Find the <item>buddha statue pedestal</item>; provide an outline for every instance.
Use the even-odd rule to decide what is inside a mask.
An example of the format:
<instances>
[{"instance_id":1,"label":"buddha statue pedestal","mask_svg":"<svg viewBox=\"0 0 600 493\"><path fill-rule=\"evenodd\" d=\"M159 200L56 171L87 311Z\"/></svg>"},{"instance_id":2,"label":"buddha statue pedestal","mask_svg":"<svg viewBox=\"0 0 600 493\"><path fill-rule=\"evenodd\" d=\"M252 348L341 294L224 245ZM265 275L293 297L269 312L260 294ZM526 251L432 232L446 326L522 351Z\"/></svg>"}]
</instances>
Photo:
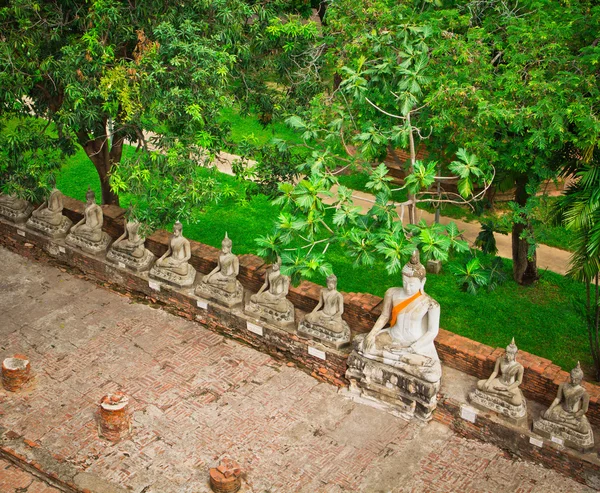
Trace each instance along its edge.
<instances>
[{"instance_id":1,"label":"buddha statue pedestal","mask_svg":"<svg viewBox=\"0 0 600 493\"><path fill-rule=\"evenodd\" d=\"M533 431L546 438L558 438L563 440L564 445L585 453L594 450L594 438L593 431L585 414L589 406L589 394L581 384L583 379L583 373L579 364L570 372L570 381L560 384L556 397L548 409L543 413L541 418L533 422Z\"/></svg>"},{"instance_id":2,"label":"buddha statue pedestal","mask_svg":"<svg viewBox=\"0 0 600 493\"><path fill-rule=\"evenodd\" d=\"M299 324L298 329L298 334L308 338L314 339L326 345L339 349L349 344L351 337L351 332L349 326L342 318L344 308L343 303L344 303L342 294L337 291L337 279L335 275L332 275L327 278L327 288L321 291L319 301L314 310L303 318Z\"/></svg>"},{"instance_id":3,"label":"buddha statue pedestal","mask_svg":"<svg viewBox=\"0 0 600 493\"><path fill-rule=\"evenodd\" d=\"M110 262L137 272L148 271L153 263L155 258L154 254L144 247L145 238L138 235L140 224L136 221L126 221L124 233L112 244L107 254L106 260Z\"/></svg>"},{"instance_id":4,"label":"buddha statue pedestal","mask_svg":"<svg viewBox=\"0 0 600 493\"><path fill-rule=\"evenodd\" d=\"M469 394L469 401L476 407L486 411L490 410L497 413L513 424L528 427L526 401L519 387L522 382L524 371L523 366L515 360L518 349L513 339L511 344L506 348L506 352L496 360L494 370L488 379L479 380L476 389Z\"/></svg>"},{"instance_id":5,"label":"buddha statue pedestal","mask_svg":"<svg viewBox=\"0 0 600 493\"><path fill-rule=\"evenodd\" d=\"M199 297L212 300L230 308L243 303L243 287L237 279L239 272L239 261L236 255L231 252L232 242L226 233L222 243L222 250L216 267L210 273L203 277L200 283L196 288L195 293Z\"/></svg>"},{"instance_id":6,"label":"buddha statue pedestal","mask_svg":"<svg viewBox=\"0 0 600 493\"><path fill-rule=\"evenodd\" d=\"M65 240L68 245L79 248L88 253L95 255L105 252L110 244L111 238L106 232L101 232L99 240L85 236L80 236L71 230Z\"/></svg>"},{"instance_id":7,"label":"buddha statue pedestal","mask_svg":"<svg viewBox=\"0 0 600 493\"><path fill-rule=\"evenodd\" d=\"M251 296L244 309L247 314L258 319L272 323L277 327L290 331L295 328L295 310L293 305L286 297L289 290L290 278L280 273L281 260L278 258L277 262L266 272L265 281L258 293Z\"/></svg>"},{"instance_id":8,"label":"buddha statue pedestal","mask_svg":"<svg viewBox=\"0 0 600 493\"><path fill-rule=\"evenodd\" d=\"M193 285L196 275L196 270L188 262L191 257L191 247L189 241L182 234L182 225L178 220L173 227L173 234L170 239L167 251L158 259L152 268L149 273L149 278L179 288L189 287Z\"/></svg>"},{"instance_id":9,"label":"buddha statue pedestal","mask_svg":"<svg viewBox=\"0 0 600 493\"><path fill-rule=\"evenodd\" d=\"M353 391L358 395L377 400L385 403L405 418L410 418L414 417L428 422L437 406L437 395L439 391L441 382L441 367L439 377L433 381L428 381L406 371L408 365L403 368L390 365L387 361L377 361L360 354L358 348L363 341L364 335L357 335L354 340L355 348L349 356L347 364L346 378L350 380L352 385L359 387Z\"/></svg>"},{"instance_id":10,"label":"buddha statue pedestal","mask_svg":"<svg viewBox=\"0 0 600 493\"><path fill-rule=\"evenodd\" d=\"M18 224L26 222L33 210L33 206L25 200L9 195L0 195L0 215L13 223Z\"/></svg>"},{"instance_id":11,"label":"buddha statue pedestal","mask_svg":"<svg viewBox=\"0 0 600 493\"><path fill-rule=\"evenodd\" d=\"M48 198L38 209L34 210L26 224L28 228L35 230L48 237L53 239L64 238L67 234L72 225L72 221L62 214L63 206L63 198L62 194L59 190L54 189Z\"/></svg>"},{"instance_id":12,"label":"buddha statue pedestal","mask_svg":"<svg viewBox=\"0 0 600 493\"><path fill-rule=\"evenodd\" d=\"M346 377L357 386L362 395L377 399L393 406L402 414L424 420L431 419L433 410L437 407L437 393L440 387L442 371L440 361L433 341L439 332L440 307L437 302L423 292L427 274L424 267L420 262L418 251L414 251L410 261L402 269L403 287L389 288L385 294L382 307L382 312L369 334L355 337L353 351L349 357Z\"/></svg>"}]
</instances>

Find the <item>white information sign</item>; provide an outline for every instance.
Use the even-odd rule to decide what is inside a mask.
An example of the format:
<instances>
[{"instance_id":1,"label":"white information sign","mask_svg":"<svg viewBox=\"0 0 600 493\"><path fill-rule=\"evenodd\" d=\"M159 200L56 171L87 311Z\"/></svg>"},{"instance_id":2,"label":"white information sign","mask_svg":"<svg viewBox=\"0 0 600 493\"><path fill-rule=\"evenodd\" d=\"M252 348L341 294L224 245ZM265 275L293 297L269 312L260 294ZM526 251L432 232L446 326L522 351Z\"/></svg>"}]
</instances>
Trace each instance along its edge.
<instances>
[{"instance_id":1,"label":"white information sign","mask_svg":"<svg viewBox=\"0 0 600 493\"><path fill-rule=\"evenodd\" d=\"M207 301L202 299L198 299L197 302L197 307L202 309L207 310L208 308L208 303Z\"/></svg>"},{"instance_id":2,"label":"white information sign","mask_svg":"<svg viewBox=\"0 0 600 493\"><path fill-rule=\"evenodd\" d=\"M58 248L60 253L66 253L66 251L64 247L63 246L59 246Z\"/></svg>"},{"instance_id":3,"label":"white information sign","mask_svg":"<svg viewBox=\"0 0 600 493\"><path fill-rule=\"evenodd\" d=\"M461 418L472 423L475 423L477 414L476 410L468 406L461 406Z\"/></svg>"},{"instance_id":4,"label":"white information sign","mask_svg":"<svg viewBox=\"0 0 600 493\"><path fill-rule=\"evenodd\" d=\"M161 284L158 282L153 281L149 281L149 287L154 290L156 291L160 291L161 289Z\"/></svg>"},{"instance_id":5,"label":"white information sign","mask_svg":"<svg viewBox=\"0 0 600 493\"><path fill-rule=\"evenodd\" d=\"M23 237L27 236L26 235L25 231L18 229L17 231L18 235L22 236Z\"/></svg>"},{"instance_id":6,"label":"white information sign","mask_svg":"<svg viewBox=\"0 0 600 493\"><path fill-rule=\"evenodd\" d=\"M564 445L564 440L561 438L552 436L551 439L551 441L555 443L560 445Z\"/></svg>"},{"instance_id":7,"label":"white information sign","mask_svg":"<svg viewBox=\"0 0 600 493\"><path fill-rule=\"evenodd\" d=\"M122 262L118 262L118 266L122 269L126 269L126 265Z\"/></svg>"},{"instance_id":8,"label":"white information sign","mask_svg":"<svg viewBox=\"0 0 600 493\"><path fill-rule=\"evenodd\" d=\"M254 333L260 336L263 336L263 327L247 321L247 328L249 331Z\"/></svg>"},{"instance_id":9,"label":"white information sign","mask_svg":"<svg viewBox=\"0 0 600 493\"><path fill-rule=\"evenodd\" d=\"M543 445L543 440L537 439L533 437L530 437L530 444L535 445L533 446L540 447L540 449Z\"/></svg>"},{"instance_id":10,"label":"white information sign","mask_svg":"<svg viewBox=\"0 0 600 493\"><path fill-rule=\"evenodd\" d=\"M308 354L317 358L324 360L326 360L326 354L325 352L311 346L309 346L308 349Z\"/></svg>"}]
</instances>

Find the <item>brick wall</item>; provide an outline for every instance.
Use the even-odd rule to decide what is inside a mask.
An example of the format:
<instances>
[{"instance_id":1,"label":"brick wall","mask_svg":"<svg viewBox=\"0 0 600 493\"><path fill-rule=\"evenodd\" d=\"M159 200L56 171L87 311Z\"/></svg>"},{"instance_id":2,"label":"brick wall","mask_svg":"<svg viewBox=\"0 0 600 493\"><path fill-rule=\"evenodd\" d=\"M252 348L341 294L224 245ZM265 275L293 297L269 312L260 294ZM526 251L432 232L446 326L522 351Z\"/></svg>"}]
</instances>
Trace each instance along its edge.
<instances>
[{"instance_id":1,"label":"brick wall","mask_svg":"<svg viewBox=\"0 0 600 493\"><path fill-rule=\"evenodd\" d=\"M148 288L147 281L138 275L117 269L109 265L100 257L92 257L67 248L66 254L54 252L60 262L71 265L102 281L113 284L115 288L143 294L164 303L167 307L185 316L193 318L217 331L243 341L271 354L279 354L296 362L318 376L340 385L344 383L345 361L348 351L327 350L327 361L323 362L307 354L307 347L313 343L296 335L281 331L266 330L264 337L256 336L245 328L246 319L242 316L235 319L231 313L221 310L212 303L207 312L196 307L194 298L174 291L154 292ZM492 371L496 359L503 351L441 329L436 344L441 360L448 366L480 378L487 378ZM558 385L568 379L568 374L549 360L521 351L517 357L526 369L522 388L527 398L549 405L555 397ZM368 332L380 314L382 299L367 293L343 293L345 301L344 317L354 333ZM0 220L0 242L9 248L24 255L45 258L50 244L49 240L28 230L25 237L18 235L16 227ZM263 283L267 266L258 256L241 254L239 280L247 290L256 292ZM298 310L297 316L313 309L317 302L321 287L304 280L298 287L291 288L289 298ZM192 252L191 263L200 274L206 274L216 266L219 250L191 240ZM104 229L115 239L123 232L123 210L113 206L104 206ZM591 398L588 418L593 425L600 426L600 387L586 383ZM159 230L147 239L147 247L159 257L166 251L169 234ZM83 203L66 197L64 213L76 223L82 218Z\"/></svg>"}]
</instances>

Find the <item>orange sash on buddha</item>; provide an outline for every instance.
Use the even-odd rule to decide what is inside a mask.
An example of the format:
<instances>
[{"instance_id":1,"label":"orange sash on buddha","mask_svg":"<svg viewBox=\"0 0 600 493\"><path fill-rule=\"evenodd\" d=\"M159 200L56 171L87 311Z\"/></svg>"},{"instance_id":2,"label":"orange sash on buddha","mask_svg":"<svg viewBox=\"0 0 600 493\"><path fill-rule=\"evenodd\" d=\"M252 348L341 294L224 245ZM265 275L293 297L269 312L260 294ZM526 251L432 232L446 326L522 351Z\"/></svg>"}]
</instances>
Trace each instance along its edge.
<instances>
[{"instance_id":1,"label":"orange sash on buddha","mask_svg":"<svg viewBox=\"0 0 600 493\"><path fill-rule=\"evenodd\" d=\"M397 318L398 314L421 295L421 293L419 290L417 293L399 303L393 307L389 326L392 327L395 325Z\"/></svg>"}]
</instances>

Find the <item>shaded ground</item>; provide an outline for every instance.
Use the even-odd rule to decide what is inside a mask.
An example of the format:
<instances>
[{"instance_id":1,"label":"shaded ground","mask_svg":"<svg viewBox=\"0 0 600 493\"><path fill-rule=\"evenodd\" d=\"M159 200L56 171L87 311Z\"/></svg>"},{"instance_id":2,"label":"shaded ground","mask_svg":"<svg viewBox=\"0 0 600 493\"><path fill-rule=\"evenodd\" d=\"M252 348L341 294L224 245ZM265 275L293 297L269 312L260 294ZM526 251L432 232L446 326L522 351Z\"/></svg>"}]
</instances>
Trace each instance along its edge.
<instances>
[{"instance_id":1,"label":"shaded ground","mask_svg":"<svg viewBox=\"0 0 600 493\"><path fill-rule=\"evenodd\" d=\"M58 489L52 487L12 464L0 458L0 492L5 493L60 493Z\"/></svg>"},{"instance_id":2,"label":"shaded ground","mask_svg":"<svg viewBox=\"0 0 600 493\"><path fill-rule=\"evenodd\" d=\"M591 490L556 473L533 464L508 460L497 447L460 438L442 425L409 423L371 408L345 400L334 387L319 382L295 368L202 328L197 324L145 306L52 267L30 263L0 247L0 359L16 353L28 354L37 377L23 393L9 393L0 389L0 426L40 444L44 450L86 472L138 493L207 492L207 469L225 454L237 460L247 472L246 492L493 492L574 492ZM93 414L102 395L121 389L131 396L135 411L133 437L116 445L98 439ZM18 491L16 484L5 483L1 491Z\"/></svg>"}]
</instances>

